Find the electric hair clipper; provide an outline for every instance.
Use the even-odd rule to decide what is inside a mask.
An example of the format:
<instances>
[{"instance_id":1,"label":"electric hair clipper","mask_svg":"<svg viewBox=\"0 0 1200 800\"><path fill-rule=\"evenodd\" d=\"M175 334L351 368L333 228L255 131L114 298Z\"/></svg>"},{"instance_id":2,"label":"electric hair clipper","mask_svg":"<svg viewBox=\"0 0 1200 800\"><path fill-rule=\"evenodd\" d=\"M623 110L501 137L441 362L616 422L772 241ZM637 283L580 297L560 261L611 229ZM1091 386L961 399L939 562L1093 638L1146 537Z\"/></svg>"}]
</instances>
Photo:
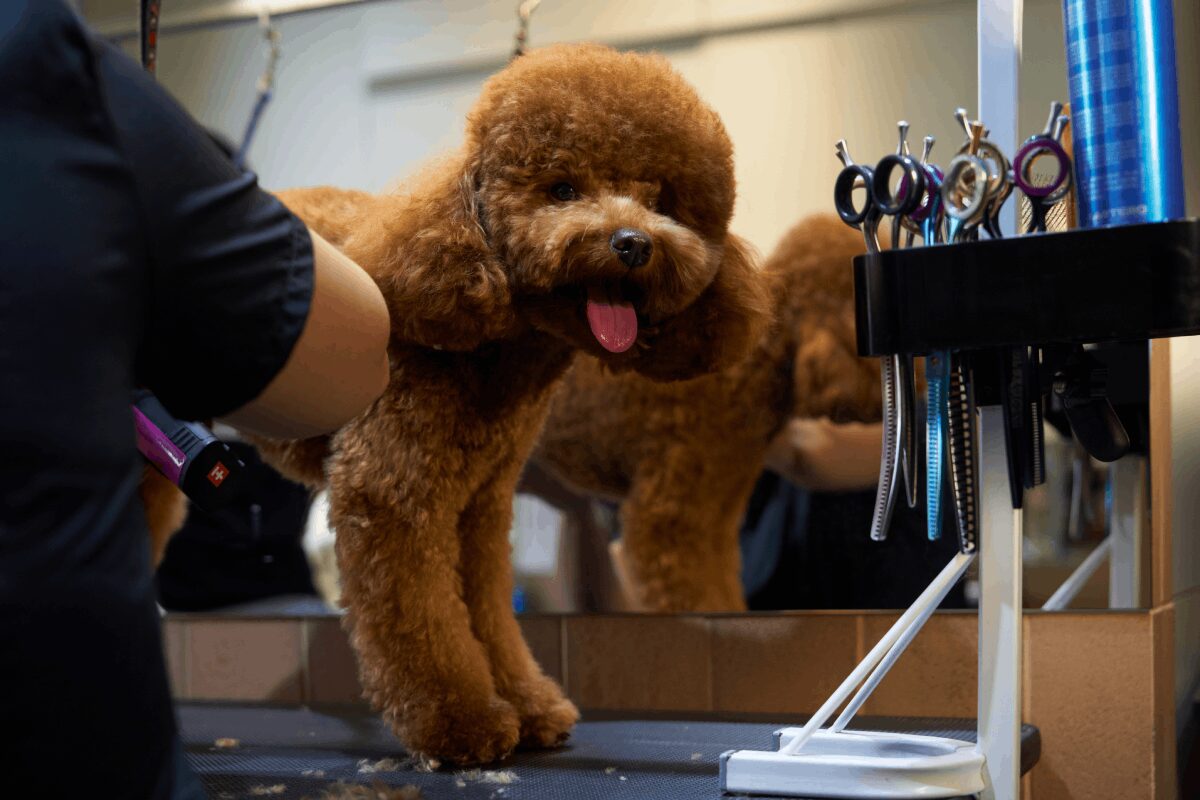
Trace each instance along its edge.
<instances>
[{"instance_id":1,"label":"electric hair clipper","mask_svg":"<svg viewBox=\"0 0 1200 800\"><path fill-rule=\"evenodd\" d=\"M134 393L132 406L138 448L142 455L199 507L206 510L218 508L238 495L244 482L246 466L225 443L216 438L207 427L198 423L182 421L172 416L151 392L140 388Z\"/></svg>"}]
</instances>

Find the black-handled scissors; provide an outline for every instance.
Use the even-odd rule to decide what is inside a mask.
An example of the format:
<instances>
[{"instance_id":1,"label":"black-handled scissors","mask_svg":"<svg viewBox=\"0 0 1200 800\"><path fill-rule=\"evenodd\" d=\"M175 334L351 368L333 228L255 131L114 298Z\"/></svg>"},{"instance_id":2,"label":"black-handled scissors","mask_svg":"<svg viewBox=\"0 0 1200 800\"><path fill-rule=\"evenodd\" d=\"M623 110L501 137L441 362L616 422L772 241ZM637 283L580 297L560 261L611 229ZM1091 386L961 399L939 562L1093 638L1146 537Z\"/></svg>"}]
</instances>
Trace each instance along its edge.
<instances>
[{"instance_id":1,"label":"black-handled scissors","mask_svg":"<svg viewBox=\"0 0 1200 800\"><path fill-rule=\"evenodd\" d=\"M900 232L906 219L920 208L925 200L926 188L926 175L923 165L911 156L907 143L908 123L902 120L898 123L899 141L896 153L885 155L874 168L870 194L881 214L896 217L896 223L892 228L892 248L898 248L900 243ZM898 168L902 175L893 188L892 176Z\"/></svg>"},{"instance_id":2,"label":"black-handled scissors","mask_svg":"<svg viewBox=\"0 0 1200 800\"><path fill-rule=\"evenodd\" d=\"M880 475L870 533L872 539L878 541L885 539L895 504L901 467L900 458L903 419L902 394L899 380L900 370L900 356L883 356L881 360L881 381L883 397L883 432ZM843 166L835 182L834 203L839 216L846 224L862 230L869 254L879 254L878 227L882 214L871 192L875 174L871 168L854 162L849 154L844 139L835 144L835 151ZM854 202L856 190L864 190L862 204Z\"/></svg>"},{"instance_id":3,"label":"black-handled scissors","mask_svg":"<svg viewBox=\"0 0 1200 800\"><path fill-rule=\"evenodd\" d=\"M901 231L907 218L921 207L926 198L927 184L925 166L910 155L907 139L909 124L902 120L897 123L899 136L895 153L884 156L875 167L871 186L872 199L882 214L893 217L891 236L893 250L899 247ZM914 361L912 355L898 355L896 359L898 385L897 408L900 419L900 450L901 468L904 478L907 502L910 508L917 507L920 485L920 461L919 434L916 410L916 388ZM901 175L898 181L891 179L898 169Z\"/></svg>"},{"instance_id":4,"label":"black-handled scissors","mask_svg":"<svg viewBox=\"0 0 1200 800\"><path fill-rule=\"evenodd\" d=\"M860 229L863 233L868 253L876 254L880 252L878 237L878 226L882 215L872 196L870 189L873 181L873 172L869 166L854 163L847 150L845 140L839 140L835 145L835 152L844 165L835 182L834 199L835 207L842 221L851 227ZM855 191L861 188L865 190L861 207L855 201Z\"/></svg>"}]
</instances>

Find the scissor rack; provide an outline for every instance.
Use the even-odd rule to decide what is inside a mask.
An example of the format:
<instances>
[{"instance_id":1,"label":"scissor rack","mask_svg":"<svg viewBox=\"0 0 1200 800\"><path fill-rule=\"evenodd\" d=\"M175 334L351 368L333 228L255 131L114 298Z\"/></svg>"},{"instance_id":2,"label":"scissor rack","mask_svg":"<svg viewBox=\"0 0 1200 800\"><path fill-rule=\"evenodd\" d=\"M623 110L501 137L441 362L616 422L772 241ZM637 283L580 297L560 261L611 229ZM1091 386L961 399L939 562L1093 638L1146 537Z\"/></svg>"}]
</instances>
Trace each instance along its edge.
<instances>
[{"instance_id":1,"label":"scissor rack","mask_svg":"<svg viewBox=\"0 0 1200 800\"><path fill-rule=\"evenodd\" d=\"M1200 219L1185 220L1037 235L886 252L854 259L858 343L860 355L923 354L931 350L986 351L1010 345L1071 345L1161 338L1200 334ZM1005 431L995 359L976 358L974 370L978 423L977 465L980 490L979 564L980 572L978 707L978 746L985 759L985 799L1014 800L1019 794L1019 764L1022 697L1022 528L1020 512L1012 509L1007 489Z\"/></svg>"},{"instance_id":2,"label":"scissor rack","mask_svg":"<svg viewBox=\"0 0 1200 800\"><path fill-rule=\"evenodd\" d=\"M873 356L899 353L921 355L933 350L972 350L1011 345L1112 342L1200 334L1200 220L1194 219L1062 232L889 251L854 259L859 354Z\"/></svg>"}]
</instances>

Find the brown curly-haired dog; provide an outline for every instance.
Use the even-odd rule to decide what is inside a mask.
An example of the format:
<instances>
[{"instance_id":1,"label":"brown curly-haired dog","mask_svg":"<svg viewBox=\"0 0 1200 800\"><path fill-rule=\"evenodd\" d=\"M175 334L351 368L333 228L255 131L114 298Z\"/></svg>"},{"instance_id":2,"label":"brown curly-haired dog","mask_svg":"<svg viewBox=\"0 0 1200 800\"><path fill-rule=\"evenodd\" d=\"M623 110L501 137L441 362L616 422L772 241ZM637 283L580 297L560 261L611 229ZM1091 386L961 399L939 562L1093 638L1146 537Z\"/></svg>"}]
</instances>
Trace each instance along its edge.
<instances>
[{"instance_id":1,"label":"brown curly-haired dog","mask_svg":"<svg viewBox=\"0 0 1200 800\"><path fill-rule=\"evenodd\" d=\"M525 55L489 80L469 117L464 148L400 194L379 196L327 188L285 192L279 196L309 225L372 274L389 304L393 328L390 384L381 400L328 440L261 445L265 457L287 474L318 486L327 480L349 628L366 692L414 754L462 763L494 761L518 745L553 746L566 739L578 712L532 659L512 612L509 534L515 483L543 424L552 394L576 353L583 350L614 371L634 371L660 380L684 379L734 363L752 348L767 320L767 291L745 245L726 230L735 200L731 144L719 119L663 58L577 45L549 47Z\"/></svg>"},{"instance_id":2,"label":"brown curly-haired dog","mask_svg":"<svg viewBox=\"0 0 1200 800\"><path fill-rule=\"evenodd\" d=\"M863 238L832 215L806 218L788 232L766 263L773 299L774 321L747 358L719 373L676 384L655 383L634 375L614 375L595 359L581 358L574 364L554 401L534 459L562 481L580 491L621 499L622 563L640 606L655 611L726 611L746 608L740 581L739 523L770 442L791 418L829 417L835 421L876 420L880 413L879 361L856 356L851 258L864 250Z\"/></svg>"}]
</instances>

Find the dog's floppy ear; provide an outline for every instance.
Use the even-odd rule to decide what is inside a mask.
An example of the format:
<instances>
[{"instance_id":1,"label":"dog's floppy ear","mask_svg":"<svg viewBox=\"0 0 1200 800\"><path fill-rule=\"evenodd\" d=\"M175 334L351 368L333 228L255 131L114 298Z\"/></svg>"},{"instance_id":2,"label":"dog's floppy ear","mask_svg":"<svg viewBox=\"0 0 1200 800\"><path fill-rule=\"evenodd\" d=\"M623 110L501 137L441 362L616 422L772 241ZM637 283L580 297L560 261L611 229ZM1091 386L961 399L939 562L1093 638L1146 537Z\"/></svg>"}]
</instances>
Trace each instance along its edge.
<instances>
[{"instance_id":1,"label":"dog's floppy ear","mask_svg":"<svg viewBox=\"0 0 1200 800\"><path fill-rule=\"evenodd\" d=\"M516 326L507 274L502 263L493 255L477 213L473 159L466 153L436 164L401 194L377 196L322 188L281 193L280 197L314 229L337 246L375 278L389 307L393 336L399 340L453 350L472 350L484 342L509 335Z\"/></svg>"},{"instance_id":2,"label":"dog's floppy ear","mask_svg":"<svg viewBox=\"0 0 1200 800\"><path fill-rule=\"evenodd\" d=\"M687 379L732 366L746 356L758 341L769 321L770 307L766 277L759 269L753 248L739 237L727 233L719 268L713 281L689 307L659 325L645 329L639 339L636 358L627 365L653 379L666 381Z\"/></svg>"}]
</instances>

